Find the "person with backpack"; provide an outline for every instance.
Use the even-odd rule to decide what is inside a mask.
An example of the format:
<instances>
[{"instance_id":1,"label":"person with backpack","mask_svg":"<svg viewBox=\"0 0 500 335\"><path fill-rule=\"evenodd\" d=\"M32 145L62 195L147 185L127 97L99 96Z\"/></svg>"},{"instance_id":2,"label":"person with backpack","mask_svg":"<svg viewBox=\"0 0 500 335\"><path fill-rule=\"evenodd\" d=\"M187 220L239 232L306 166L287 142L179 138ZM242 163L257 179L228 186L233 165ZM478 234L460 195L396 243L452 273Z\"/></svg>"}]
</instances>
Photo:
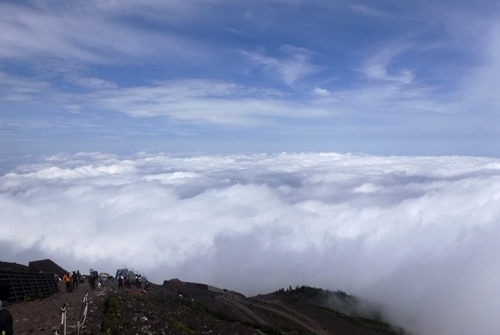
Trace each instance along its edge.
<instances>
[{"instance_id":1,"label":"person with backpack","mask_svg":"<svg viewBox=\"0 0 500 335\"><path fill-rule=\"evenodd\" d=\"M93 290L95 290L95 278L93 276L93 271L91 271L89 276L88 279L90 285L90 289Z\"/></svg>"},{"instance_id":2,"label":"person with backpack","mask_svg":"<svg viewBox=\"0 0 500 335\"><path fill-rule=\"evenodd\" d=\"M63 277L63 282L65 283L66 287L66 292L70 292L71 289L72 291L72 280L69 272L67 272Z\"/></svg>"},{"instance_id":3,"label":"person with backpack","mask_svg":"<svg viewBox=\"0 0 500 335\"><path fill-rule=\"evenodd\" d=\"M124 278L122 274L123 273L119 273L118 278L118 289L122 289L124 288L123 286Z\"/></svg>"},{"instance_id":4,"label":"person with backpack","mask_svg":"<svg viewBox=\"0 0 500 335\"><path fill-rule=\"evenodd\" d=\"M130 277L128 274L126 276L125 274L124 283L125 287L129 289L131 288Z\"/></svg>"},{"instance_id":5,"label":"person with backpack","mask_svg":"<svg viewBox=\"0 0 500 335\"><path fill-rule=\"evenodd\" d=\"M3 301L7 301L9 297L10 293L10 288L8 284L1 282L0 285L0 335L13 335L13 321L12 314L7 310L3 306Z\"/></svg>"},{"instance_id":6,"label":"person with backpack","mask_svg":"<svg viewBox=\"0 0 500 335\"><path fill-rule=\"evenodd\" d=\"M95 290L96 288L95 283L98 278L98 272L94 270L91 270L89 278L89 282L90 284L91 290Z\"/></svg>"},{"instance_id":7,"label":"person with backpack","mask_svg":"<svg viewBox=\"0 0 500 335\"><path fill-rule=\"evenodd\" d=\"M151 286L149 281L146 279L145 285L144 289L147 291L151 290Z\"/></svg>"},{"instance_id":8,"label":"person with backpack","mask_svg":"<svg viewBox=\"0 0 500 335\"><path fill-rule=\"evenodd\" d=\"M78 280L79 280L78 278L77 271L73 271L72 274L73 274L72 277L72 285L73 289L77 289L78 285Z\"/></svg>"}]
</instances>

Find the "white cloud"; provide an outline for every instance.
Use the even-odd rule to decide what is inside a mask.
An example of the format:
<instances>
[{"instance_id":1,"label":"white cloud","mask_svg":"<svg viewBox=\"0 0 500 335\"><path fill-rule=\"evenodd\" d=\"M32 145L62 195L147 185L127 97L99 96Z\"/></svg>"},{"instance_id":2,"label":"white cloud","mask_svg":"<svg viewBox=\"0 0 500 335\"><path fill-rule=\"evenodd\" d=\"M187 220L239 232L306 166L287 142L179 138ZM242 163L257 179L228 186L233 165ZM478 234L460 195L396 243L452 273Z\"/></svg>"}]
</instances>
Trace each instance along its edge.
<instances>
[{"instance_id":1,"label":"white cloud","mask_svg":"<svg viewBox=\"0 0 500 335\"><path fill-rule=\"evenodd\" d=\"M269 123L269 118L278 117L297 118L322 117L329 113L326 107L313 101L297 103L284 99L284 93L274 89L256 88L229 82L191 79L155 82L147 86L119 87L114 84L98 78L91 78L72 73L62 75L72 84L83 87L86 91L75 93L60 92L47 81L8 75L0 72L0 87L6 87L0 94L0 99L12 105L18 103L33 104L37 109L44 108L82 112L97 111L111 111L125 114L132 117L167 117L185 122L237 126L244 126Z\"/></svg>"},{"instance_id":2,"label":"white cloud","mask_svg":"<svg viewBox=\"0 0 500 335\"><path fill-rule=\"evenodd\" d=\"M387 65L383 64L374 63L369 65L365 70L366 75L371 79L377 79L391 81L399 82L403 84L407 84L411 83L414 78L414 76L412 72L408 70L404 69L399 72L400 73L390 75L387 70Z\"/></svg>"},{"instance_id":3,"label":"white cloud","mask_svg":"<svg viewBox=\"0 0 500 335\"><path fill-rule=\"evenodd\" d=\"M404 68L389 72L388 68L391 66L395 59L403 53L408 51L410 47L408 43L400 42L395 45L389 45L383 48L369 58L366 62L366 64L362 71L367 78L370 79L380 80L393 82L401 84L409 84L414 80L414 75L411 70Z\"/></svg>"},{"instance_id":4,"label":"white cloud","mask_svg":"<svg viewBox=\"0 0 500 335\"><path fill-rule=\"evenodd\" d=\"M320 67L312 64L311 59L313 53L310 50L289 45L284 45L279 50L285 54L282 58L266 56L259 53L243 52L254 65L261 67L274 74L291 87L295 82L319 71Z\"/></svg>"},{"instance_id":5,"label":"white cloud","mask_svg":"<svg viewBox=\"0 0 500 335\"><path fill-rule=\"evenodd\" d=\"M293 103L281 98L283 94L277 90L253 88L226 82L220 82L204 80L179 80L168 82L160 82L153 86L136 87L113 90L102 90L93 94L86 99L93 108L121 112L134 117L168 116L174 119L196 122L226 125L245 125L259 123L259 118L280 117L315 117L327 115L327 111L323 106L305 103Z\"/></svg>"},{"instance_id":6,"label":"white cloud","mask_svg":"<svg viewBox=\"0 0 500 335\"><path fill-rule=\"evenodd\" d=\"M500 113L499 104L500 100L498 93L500 86L497 78L500 74L500 63L499 59L500 53L500 38L498 37L500 32L500 24L496 23L492 25L487 33L482 35L481 39L488 46L482 50L481 57L482 61L480 65L472 70L468 70L467 77L461 81L462 87L456 94L464 99L463 103L467 109L478 111L478 110L485 111L496 114Z\"/></svg>"},{"instance_id":7,"label":"white cloud","mask_svg":"<svg viewBox=\"0 0 500 335\"><path fill-rule=\"evenodd\" d=\"M38 8L8 4L0 4L0 30L7 33L0 35L0 58L33 61L39 58L58 59L76 61L93 64L116 64L118 58L124 63L143 58L159 56L172 59L199 59L200 50L205 57L210 53L201 43L196 43L172 33L164 32L160 33L137 28L118 19L113 11L98 12L95 8L91 6L85 9L60 6L46 8L42 6Z\"/></svg>"},{"instance_id":8,"label":"white cloud","mask_svg":"<svg viewBox=\"0 0 500 335\"><path fill-rule=\"evenodd\" d=\"M112 273L116 268L127 265L147 274L154 283L175 277L240 291L245 294L265 293L281 287L304 284L331 289L340 289L383 304L390 320L418 334L482 334L499 332L500 325L493 316L500 302L492 292L498 291L499 260L492 256L500 252L496 237L500 231L500 160L492 158L468 157L380 157L363 155L319 154L300 154L205 156L182 157L141 154L125 158L97 153L71 156L57 155L30 165L24 165L0 177L0 216L2 220L2 254L11 257L3 261L27 262L42 256L57 260L64 267L84 270L91 267Z\"/></svg>"},{"instance_id":9,"label":"white cloud","mask_svg":"<svg viewBox=\"0 0 500 335\"><path fill-rule=\"evenodd\" d=\"M312 91L313 94L318 96L325 97L330 96L331 94L328 90L317 87Z\"/></svg>"},{"instance_id":10,"label":"white cloud","mask_svg":"<svg viewBox=\"0 0 500 335\"><path fill-rule=\"evenodd\" d=\"M355 11L367 16L382 17L389 17L391 16L387 13L364 5L355 4L351 4L350 7Z\"/></svg>"},{"instance_id":11,"label":"white cloud","mask_svg":"<svg viewBox=\"0 0 500 335\"><path fill-rule=\"evenodd\" d=\"M54 93L52 86L47 82L31 79L25 79L17 76L9 75L1 71L0 72L0 86L1 90L0 95L0 99L6 103L20 101L29 101L39 97L41 93L45 93L53 95Z\"/></svg>"}]
</instances>

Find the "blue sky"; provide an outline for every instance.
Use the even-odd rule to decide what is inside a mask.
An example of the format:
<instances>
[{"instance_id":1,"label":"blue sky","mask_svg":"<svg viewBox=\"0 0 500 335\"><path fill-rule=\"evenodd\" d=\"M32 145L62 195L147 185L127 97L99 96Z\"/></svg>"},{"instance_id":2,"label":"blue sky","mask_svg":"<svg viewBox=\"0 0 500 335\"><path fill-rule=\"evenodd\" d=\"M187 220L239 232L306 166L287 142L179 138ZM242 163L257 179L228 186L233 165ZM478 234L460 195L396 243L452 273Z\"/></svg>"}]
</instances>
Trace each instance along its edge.
<instances>
[{"instance_id":1,"label":"blue sky","mask_svg":"<svg viewBox=\"0 0 500 335\"><path fill-rule=\"evenodd\" d=\"M74 153L82 151L128 153L141 151L156 152L310 152L314 151L357 152L387 155L453 155L498 156L499 124L498 119L499 27L497 1L428 1L415 3L399 1L230 1L218 0L196 1L0 1L0 149L4 155Z\"/></svg>"}]
</instances>

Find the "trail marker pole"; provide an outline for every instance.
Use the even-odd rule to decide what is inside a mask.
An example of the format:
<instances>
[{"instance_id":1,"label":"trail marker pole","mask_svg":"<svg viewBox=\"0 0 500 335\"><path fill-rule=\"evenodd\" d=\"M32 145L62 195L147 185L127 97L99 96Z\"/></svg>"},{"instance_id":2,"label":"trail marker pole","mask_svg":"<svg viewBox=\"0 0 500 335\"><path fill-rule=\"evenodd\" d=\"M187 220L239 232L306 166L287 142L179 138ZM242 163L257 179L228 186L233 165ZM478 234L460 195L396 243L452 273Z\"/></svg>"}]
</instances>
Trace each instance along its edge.
<instances>
[{"instance_id":1,"label":"trail marker pole","mask_svg":"<svg viewBox=\"0 0 500 335\"><path fill-rule=\"evenodd\" d=\"M80 334L81 327L82 327L86 320L88 309L88 292L86 292L84 296L80 313L79 319L77 323L78 335Z\"/></svg>"},{"instance_id":2,"label":"trail marker pole","mask_svg":"<svg viewBox=\"0 0 500 335\"><path fill-rule=\"evenodd\" d=\"M57 329L55 333L57 335L66 335L66 313L67 309L66 308L66 304L63 304L63 305L60 311L61 313L61 323L59 327Z\"/></svg>"}]
</instances>

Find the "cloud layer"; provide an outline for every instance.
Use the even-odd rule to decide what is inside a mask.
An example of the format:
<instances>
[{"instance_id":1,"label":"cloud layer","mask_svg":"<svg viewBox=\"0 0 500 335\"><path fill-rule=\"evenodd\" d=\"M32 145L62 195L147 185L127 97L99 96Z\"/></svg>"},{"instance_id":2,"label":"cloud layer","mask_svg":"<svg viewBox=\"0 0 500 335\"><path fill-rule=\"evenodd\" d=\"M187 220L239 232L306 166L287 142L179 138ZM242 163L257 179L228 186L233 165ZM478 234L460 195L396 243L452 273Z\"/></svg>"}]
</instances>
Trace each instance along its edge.
<instances>
[{"instance_id":1,"label":"cloud layer","mask_svg":"<svg viewBox=\"0 0 500 335\"><path fill-rule=\"evenodd\" d=\"M322 154L267 154L214 156L173 156L140 154L124 157L95 153L70 156L60 155L21 165L0 177L0 216L2 220L2 260L22 263L41 258L51 258L66 268L87 271L90 266L111 273L123 265L137 269L156 283L175 277L236 290L248 295L271 292L278 288L305 284L335 290L340 289L383 305L388 319L418 334L490 334L500 330L500 325L494 316L500 304L498 277L500 270L498 235L500 214L500 159L461 157L388 157L328 153Z\"/></svg>"}]
</instances>

